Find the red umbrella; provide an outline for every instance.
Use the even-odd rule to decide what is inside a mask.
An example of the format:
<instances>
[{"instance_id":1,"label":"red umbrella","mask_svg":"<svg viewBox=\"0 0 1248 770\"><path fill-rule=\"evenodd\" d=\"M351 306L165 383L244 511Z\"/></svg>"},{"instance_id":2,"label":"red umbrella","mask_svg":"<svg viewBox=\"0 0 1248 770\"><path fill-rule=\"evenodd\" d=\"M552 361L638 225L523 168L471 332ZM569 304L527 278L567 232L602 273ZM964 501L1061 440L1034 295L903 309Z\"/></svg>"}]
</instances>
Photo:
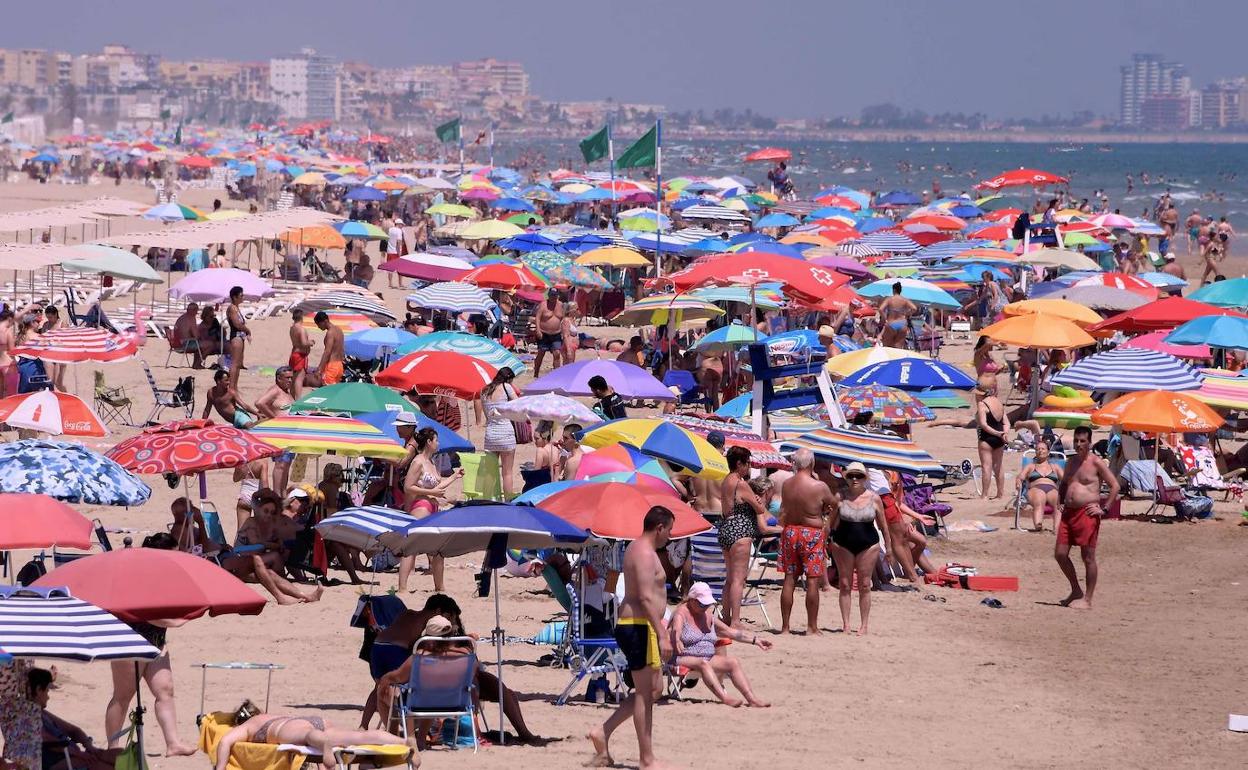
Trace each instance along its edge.
<instances>
[{"instance_id":1,"label":"red umbrella","mask_svg":"<svg viewBox=\"0 0 1248 770\"><path fill-rule=\"evenodd\" d=\"M816 199L816 201L824 206L829 206L843 208L853 211L857 211L862 208L861 204L856 200L844 196L836 195L827 195Z\"/></svg>"},{"instance_id":2,"label":"red umbrella","mask_svg":"<svg viewBox=\"0 0 1248 770\"><path fill-rule=\"evenodd\" d=\"M468 400L476 398L497 373L497 369L490 364L463 354L449 351L417 351L401 358L382 370L375 378L376 384L404 391L415 389L419 394L449 396Z\"/></svg>"},{"instance_id":3,"label":"red umbrella","mask_svg":"<svg viewBox=\"0 0 1248 770\"><path fill-rule=\"evenodd\" d=\"M72 394L45 390L11 396L0 400L0 422L7 423L10 427L34 430L54 435L91 436L100 437L108 435L108 431L100 418L88 404Z\"/></svg>"},{"instance_id":4,"label":"red umbrella","mask_svg":"<svg viewBox=\"0 0 1248 770\"><path fill-rule=\"evenodd\" d=\"M541 504L542 508L567 520L575 526L589 530L599 538L634 539L641 535L644 516L651 507L658 505L669 508L676 516L672 534L673 539L687 537L711 529L710 523L697 511L669 494L633 485L616 482L586 484L570 488L546 498Z\"/></svg>"},{"instance_id":5,"label":"red umbrella","mask_svg":"<svg viewBox=\"0 0 1248 770\"><path fill-rule=\"evenodd\" d=\"M1163 299L1114 315L1099 323L1089 327L1089 331L1121 331L1133 333L1163 330L1168 330L1199 317L1215 315L1224 315L1238 317L1248 317L1236 311L1177 296Z\"/></svg>"},{"instance_id":6,"label":"red umbrella","mask_svg":"<svg viewBox=\"0 0 1248 770\"><path fill-rule=\"evenodd\" d=\"M510 290L529 289L545 289L547 284L526 266L501 263L493 263L478 267L461 276L456 280L474 284L481 288Z\"/></svg>"},{"instance_id":7,"label":"red umbrella","mask_svg":"<svg viewBox=\"0 0 1248 770\"><path fill-rule=\"evenodd\" d=\"M1136 276L1120 272L1110 272L1097 274L1077 281L1073 286L1103 286L1127 291L1142 296L1151 301L1158 299L1159 291L1156 286Z\"/></svg>"},{"instance_id":8,"label":"red umbrella","mask_svg":"<svg viewBox=\"0 0 1248 770\"><path fill-rule=\"evenodd\" d=\"M752 285L771 282L781 282L785 292L797 298L815 301L827 296L833 289L848 283L848 277L840 273L794 258L762 251L752 251L733 254L698 264L670 276L674 284L681 291L708 285Z\"/></svg>"},{"instance_id":9,"label":"red umbrella","mask_svg":"<svg viewBox=\"0 0 1248 770\"><path fill-rule=\"evenodd\" d=\"M1003 224L986 226L971 233L969 237L992 241L1001 241L1012 238L1011 225Z\"/></svg>"},{"instance_id":10,"label":"red umbrella","mask_svg":"<svg viewBox=\"0 0 1248 770\"><path fill-rule=\"evenodd\" d=\"M128 359L137 354L137 346L134 340L98 328L86 327L65 327L34 337L21 346L14 348L11 353L57 363L98 362L115 362Z\"/></svg>"},{"instance_id":11,"label":"red umbrella","mask_svg":"<svg viewBox=\"0 0 1248 770\"><path fill-rule=\"evenodd\" d=\"M91 547L92 522L65 504L44 494L0 494L0 551L34 548L65 547L85 550Z\"/></svg>"},{"instance_id":12,"label":"red umbrella","mask_svg":"<svg viewBox=\"0 0 1248 770\"><path fill-rule=\"evenodd\" d=\"M282 450L232 426L215 424L212 420L181 420L147 428L137 435L116 445L105 455L126 469L141 474L174 473L181 475L222 468L231 468L259 459L280 455Z\"/></svg>"},{"instance_id":13,"label":"red umbrella","mask_svg":"<svg viewBox=\"0 0 1248 770\"><path fill-rule=\"evenodd\" d=\"M1006 171L995 177L981 182L975 185L975 189L985 189L998 190L1008 187L1023 186L1040 187L1052 184L1060 184L1067 183L1068 179L1049 172L1023 168L1014 170Z\"/></svg>"},{"instance_id":14,"label":"red umbrella","mask_svg":"<svg viewBox=\"0 0 1248 770\"><path fill-rule=\"evenodd\" d=\"M129 623L157 620L189 620L208 614L215 616L225 614L259 614L265 606L265 600L235 576L208 560L184 552L149 548L130 548L91 555L61 566L34 582L35 587L68 587L73 596L96 605Z\"/></svg>"},{"instance_id":15,"label":"red umbrella","mask_svg":"<svg viewBox=\"0 0 1248 770\"><path fill-rule=\"evenodd\" d=\"M967 225L966 221L956 216L928 213L915 216L908 217L903 224L924 224L932 226L938 230L959 231L963 230Z\"/></svg>"},{"instance_id":16,"label":"red umbrella","mask_svg":"<svg viewBox=\"0 0 1248 770\"><path fill-rule=\"evenodd\" d=\"M772 147L766 147L749 154L744 158L745 162L772 162L787 161L791 159L791 151L782 148Z\"/></svg>"},{"instance_id":17,"label":"red umbrella","mask_svg":"<svg viewBox=\"0 0 1248 770\"><path fill-rule=\"evenodd\" d=\"M197 155L189 155L179 160L179 164L188 168L204 169L209 168L213 165L211 160L203 156Z\"/></svg>"}]
</instances>

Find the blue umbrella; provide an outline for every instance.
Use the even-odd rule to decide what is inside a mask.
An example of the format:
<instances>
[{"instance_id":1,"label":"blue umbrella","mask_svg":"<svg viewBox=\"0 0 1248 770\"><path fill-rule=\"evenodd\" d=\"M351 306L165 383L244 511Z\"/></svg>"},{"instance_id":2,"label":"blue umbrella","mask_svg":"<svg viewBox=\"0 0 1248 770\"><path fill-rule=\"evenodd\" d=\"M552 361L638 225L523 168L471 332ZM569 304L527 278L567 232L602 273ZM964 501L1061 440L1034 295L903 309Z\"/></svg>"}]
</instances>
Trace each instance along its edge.
<instances>
[{"instance_id":1,"label":"blue umbrella","mask_svg":"<svg viewBox=\"0 0 1248 770\"><path fill-rule=\"evenodd\" d=\"M751 413L752 401L752 393L745 393L730 400L724 403L715 413L718 416L736 419L744 417Z\"/></svg>"},{"instance_id":2,"label":"blue umbrella","mask_svg":"<svg viewBox=\"0 0 1248 770\"><path fill-rule=\"evenodd\" d=\"M420 520L416 517L394 509L378 506L359 506L340 510L315 525L315 529L327 540L339 542L368 553L375 553L384 548L383 538L390 536L396 537Z\"/></svg>"},{"instance_id":3,"label":"blue umbrella","mask_svg":"<svg viewBox=\"0 0 1248 770\"><path fill-rule=\"evenodd\" d=\"M569 239L561 244L565 250L578 253L591 250L597 248L613 245L613 241L602 236L591 233L587 233Z\"/></svg>"},{"instance_id":4,"label":"blue umbrella","mask_svg":"<svg viewBox=\"0 0 1248 770\"><path fill-rule=\"evenodd\" d=\"M865 235L879 230L896 226L896 223L889 219L881 217L868 217L858 222L856 229Z\"/></svg>"},{"instance_id":5,"label":"blue umbrella","mask_svg":"<svg viewBox=\"0 0 1248 770\"><path fill-rule=\"evenodd\" d=\"M19 586L0 587L0 646L6 653L24 658L45 658L87 662L95 660L148 660L157 658L161 653L130 627L110 613L88 602L72 597L66 588L31 588Z\"/></svg>"},{"instance_id":6,"label":"blue umbrella","mask_svg":"<svg viewBox=\"0 0 1248 770\"><path fill-rule=\"evenodd\" d=\"M34 162L56 163L60 163L60 158L55 154L47 152L42 152L29 159Z\"/></svg>"},{"instance_id":7,"label":"blue umbrella","mask_svg":"<svg viewBox=\"0 0 1248 770\"><path fill-rule=\"evenodd\" d=\"M921 204L921 197L913 192L906 190L894 190L876 197L875 201L875 205L880 206L886 205L893 206L913 206Z\"/></svg>"},{"instance_id":8,"label":"blue umbrella","mask_svg":"<svg viewBox=\"0 0 1248 770\"><path fill-rule=\"evenodd\" d=\"M524 212L531 213L537 211L532 205L526 201L518 198L506 197L508 198L500 198L489 203L489 207L505 211Z\"/></svg>"},{"instance_id":9,"label":"blue umbrella","mask_svg":"<svg viewBox=\"0 0 1248 770\"><path fill-rule=\"evenodd\" d=\"M361 201L382 201L387 198L387 194L383 191L375 188L364 186L360 186L352 189L344 196L344 200Z\"/></svg>"},{"instance_id":10,"label":"blue umbrella","mask_svg":"<svg viewBox=\"0 0 1248 770\"><path fill-rule=\"evenodd\" d=\"M355 332L346 336L344 340L344 348L347 355L360 359L369 360L379 358L384 353L393 353L402 345L416 338L416 335L401 329L390 327L379 327Z\"/></svg>"},{"instance_id":11,"label":"blue umbrella","mask_svg":"<svg viewBox=\"0 0 1248 770\"><path fill-rule=\"evenodd\" d=\"M593 482L588 479L573 479L575 480L553 481L537 486L513 498L512 503L526 505L540 505L546 498L570 488Z\"/></svg>"},{"instance_id":12,"label":"blue umbrella","mask_svg":"<svg viewBox=\"0 0 1248 770\"><path fill-rule=\"evenodd\" d=\"M977 206L969 203L959 203L950 208L950 213L956 216L964 219L971 218L982 217L985 212Z\"/></svg>"},{"instance_id":13,"label":"blue umbrella","mask_svg":"<svg viewBox=\"0 0 1248 770\"><path fill-rule=\"evenodd\" d=\"M477 450L469 440L442 424L428 417L418 410L407 414L415 416L417 429L432 428L437 433L439 453L446 452L472 452ZM403 443L394 424L396 414L393 410L355 414L353 418L376 427L397 443Z\"/></svg>"},{"instance_id":14,"label":"blue umbrella","mask_svg":"<svg viewBox=\"0 0 1248 770\"><path fill-rule=\"evenodd\" d=\"M776 239L761 233L753 232L740 233L729 238L727 242L729 246L735 246L742 243L761 242L776 242Z\"/></svg>"},{"instance_id":15,"label":"blue umbrella","mask_svg":"<svg viewBox=\"0 0 1248 770\"><path fill-rule=\"evenodd\" d=\"M1204 376L1196 369L1172 355L1140 348L1116 348L1081 359L1049 378L1052 384L1091 390L1128 392L1150 390L1182 391L1200 389ZM1200 340L1178 344L1212 344ZM1243 340L1246 329L1241 325L1239 334ZM1175 343L1173 332L1165 341Z\"/></svg>"},{"instance_id":16,"label":"blue umbrella","mask_svg":"<svg viewBox=\"0 0 1248 770\"><path fill-rule=\"evenodd\" d=\"M502 249L523 252L539 251L556 249L560 246L558 241L539 233L523 233L523 234L501 239L495 243Z\"/></svg>"},{"instance_id":17,"label":"blue umbrella","mask_svg":"<svg viewBox=\"0 0 1248 770\"><path fill-rule=\"evenodd\" d=\"M1203 302L1221 307L1232 307L1241 308L1248 307L1248 278L1234 278L1205 285L1188 296L1189 299Z\"/></svg>"},{"instance_id":18,"label":"blue umbrella","mask_svg":"<svg viewBox=\"0 0 1248 770\"><path fill-rule=\"evenodd\" d=\"M858 370L841 380L838 384L851 387L873 384L905 390L922 390L930 388L959 389L970 389L976 386L975 380L960 369L945 362L916 356L873 364Z\"/></svg>"},{"instance_id":19,"label":"blue umbrella","mask_svg":"<svg viewBox=\"0 0 1248 770\"><path fill-rule=\"evenodd\" d=\"M138 506L151 497L151 488L111 459L95 453L78 444L40 439L26 439L0 445L0 492L42 494L67 502L96 505Z\"/></svg>"},{"instance_id":20,"label":"blue umbrella","mask_svg":"<svg viewBox=\"0 0 1248 770\"><path fill-rule=\"evenodd\" d=\"M779 243L780 242L751 242L729 250L736 252L760 252L790 257L796 259L804 259L802 252L796 245Z\"/></svg>"},{"instance_id":21,"label":"blue umbrella","mask_svg":"<svg viewBox=\"0 0 1248 770\"><path fill-rule=\"evenodd\" d=\"M707 237L686 247L685 252L686 255L700 255L712 253L723 253L729 251L729 246L727 241L718 237Z\"/></svg>"},{"instance_id":22,"label":"blue umbrella","mask_svg":"<svg viewBox=\"0 0 1248 770\"><path fill-rule=\"evenodd\" d=\"M755 222L754 226L758 228L790 227L800 224L800 220L789 214L782 212L774 212L761 217Z\"/></svg>"},{"instance_id":23,"label":"blue umbrella","mask_svg":"<svg viewBox=\"0 0 1248 770\"><path fill-rule=\"evenodd\" d=\"M673 253L680 254L685 251L687 244L676 240L671 236L660 236L653 233L641 233L629 239L631 243L639 249L664 253Z\"/></svg>"},{"instance_id":24,"label":"blue umbrella","mask_svg":"<svg viewBox=\"0 0 1248 770\"><path fill-rule=\"evenodd\" d=\"M1165 341L1171 344L1194 345L1203 344L1218 348L1241 349L1248 349L1248 319L1231 316L1202 316L1187 322L1176 328L1166 336ZM1196 291L1191 298L1195 298Z\"/></svg>"},{"instance_id":25,"label":"blue umbrella","mask_svg":"<svg viewBox=\"0 0 1248 770\"><path fill-rule=\"evenodd\" d=\"M580 192L573 196L572 200L575 202L595 202L613 199L612 191L602 188L593 188Z\"/></svg>"}]
</instances>

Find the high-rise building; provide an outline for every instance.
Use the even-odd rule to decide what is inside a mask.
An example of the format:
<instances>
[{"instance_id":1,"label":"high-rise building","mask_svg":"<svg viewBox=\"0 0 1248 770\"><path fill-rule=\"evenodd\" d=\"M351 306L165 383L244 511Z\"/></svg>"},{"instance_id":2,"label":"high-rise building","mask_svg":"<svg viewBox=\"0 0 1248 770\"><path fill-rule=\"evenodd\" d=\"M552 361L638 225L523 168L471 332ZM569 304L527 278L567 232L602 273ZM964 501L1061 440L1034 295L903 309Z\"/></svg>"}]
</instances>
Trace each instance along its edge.
<instances>
[{"instance_id":1,"label":"high-rise building","mask_svg":"<svg viewBox=\"0 0 1248 770\"><path fill-rule=\"evenodd\" d=\"M331 57L318 54L314 49L305 48L298 54L270 60L269 77L270 90L273 101L285 116L298 119L325 120L339 120L339 68L337 62Z\"/></svg>"},{"instance_id":2,"label":"high-rise building","mask_svg":"<svg viewBox=\"0 0 1248 770\"><path fill-rule=\"evenodd\" d=\"M462 90L474 95L495 94L510 97L523 97L528 95L529 87L529 77L521 63L502 61L489 58L480 60L460 62L453 65L453 73Z\"/></svg>"},{"instance_id":3,"label":"high-rise building","mask_svg":"<svg viewBox=\"0 0 1248 770\"><path fill-rule=\"evenodd\" d=\"M1151 96L1177 96L1186 98L1191 89L1191 81L1183 64L1166 61L1162 55L1150 53L1137 53L1132 56L1131 63L1120 68L1121 79L1120 94L1120 122L1125 126L1138 127L1144 124L1143 105Z\"/></svg>"},{"instance_id":4,"label":"high-rise building","mask_svg":"<svg viewBox=\"0 0 1248 770\"><path fill-rule=\"evenodd\" d=\"M1219 81L1206 86L1201 93L1201 128L1214 130L1227 128L1241 122L1243 106L1242 101L1244 87L1242 83L1234 81Z\"/></svg>"}]
</instances>

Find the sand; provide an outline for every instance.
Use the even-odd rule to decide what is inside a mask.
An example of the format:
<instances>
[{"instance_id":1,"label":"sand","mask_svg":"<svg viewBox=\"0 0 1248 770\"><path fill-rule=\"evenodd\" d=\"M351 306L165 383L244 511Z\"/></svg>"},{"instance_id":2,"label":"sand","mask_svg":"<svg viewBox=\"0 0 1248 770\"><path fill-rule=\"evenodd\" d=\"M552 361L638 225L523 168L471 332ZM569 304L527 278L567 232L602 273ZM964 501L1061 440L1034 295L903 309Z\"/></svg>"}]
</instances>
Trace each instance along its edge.
<instances>
[{"instance_id":1,"label":"sand","mask_svg":"<svg viewBox=\"0 0 1248 770\"><path fill-rule=\"evenodd\" d=\"M1243 764L1245 738L1225 731L1227 713L1248 711L1243 685L1248 670L1238 649L1248 582L1243 576L1239 503L1217 501L1215 521L1167 525L1125 521L1105 522L1100 545L1101 582L1093 611L1079 612L1054 605L1068 590L1052 559L1054 535L1011 531L997 504L980 502L966 485L943 494L955 509L949 521L982 520L999 528L992 533L958 532L932 542L934 561L972 563L986 574L1018 575L1021 591L994 594L1006 607L994 610L979 604L985 593L938 589L874 596L870 637L828 632L818 638L775 636L772 652L734 646L769 710L734 709L709 701L704 686L689 691L687 700L657 708L655 738L660 758L682 767L754 767L773 765L1052 767L1077 763L1105 767L1219 767ZM347 626L359 590L346 585L327 589L321 603L280 608L270 602L261 616L202 618L169 633L181 740L195 740L201 662L241 660L281 663L272 688L273 713L322 714L337 726L354 727L371 682L358 654L362 633ZM607 716L611 707L574 702L558 709L552 702L570 673L535 663L545 647L510 645L504 649L506 680L520 692L530 729L554 740L544 747L487 747L477 757L437 749L422 754L425 768L575 767L590 757L584 733ZM103 740L103 709L110 693L110 668L103 664L63 664L50 709ZM538 579L501 580L503 623L508 635L531 636L559 609ZM151 191L130 185L77 187L23 184L0 186L0 209L16 210L108 193L150 202ZM154 476L152 501L139 509L82 508L112 526L154 532L166 528L175 492ZM470 556L448 560L447 586L463 607L468 629L486 636L493 624L493 601L473 597L472 577L480 558ZM262 673L213 672L209 676L205 708L232 709L244 698L264 698ZM257 341L246 352L252 367L284 364L286 316L258 323ZM917 439L943 461L970 457L973 435L965 429L918 427ZM144 417L152 400L138 365L104 366L110 383L124 385L137 404L136 419ZM169 760L151 712L146 730L151 767L174 770L204 767L205 756ZM228 513L238 492L227 471L209 473L209 498ZM164 387L191 370L162 368L167 345L150 339L143 353ZM633 732L625 726L612 744L617 761L636 766ZM254 368L241 377L243 393L253 399L269 384ZM840 627L834 592L823 596L821 627ZM423 574L413 578L418 593L404 597L410 607L422 604L432 582ZM69 378L78 394L90 398L91 365ZM968 362L969 340L947 347L946 360ZM190 205L208 205L212 196L196 190L182 196ZM779 618L778 592L764 592L771 619ZM86 442L98 450L133 433L125 428L109 439ZM210 383L210 371L197 373L198 404ZM384 290L391 308L402 308L399 290ZM747 608L745 618L762 630L760 612ZM394 573L380 576L382 590L395 585ZM1020 460L1007 457L1011 485ZM1124 512L1142 512L1148 504L1131 501ZM497 707L487 704L487 718L497 727ZM948 601L923 601L929 592ZM799 600L795 621L805 619Z\"/></svg>"}]
</instances>

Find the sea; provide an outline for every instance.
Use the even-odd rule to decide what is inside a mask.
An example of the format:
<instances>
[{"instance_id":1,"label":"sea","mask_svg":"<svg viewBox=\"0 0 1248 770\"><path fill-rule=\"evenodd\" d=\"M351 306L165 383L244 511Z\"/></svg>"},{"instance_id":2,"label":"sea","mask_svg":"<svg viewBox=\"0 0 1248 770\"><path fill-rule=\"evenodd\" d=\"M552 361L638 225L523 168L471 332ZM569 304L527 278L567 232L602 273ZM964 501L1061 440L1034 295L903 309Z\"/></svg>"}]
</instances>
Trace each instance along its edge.
<instances>
[{"instance_id":1,"label":"sea","mask_svg":"<svg viewBox=\"0 0 1248 770\"><path fill-rule=\"evenodd\" d=\"M791 141L770 142L794 153L788 168L800 198L835 184L880 192L902 188L921 194L939 185L942 195L965 193L977 197L973 184L1007 170L1025 167L1053 172L1069 178L1071 192L1077 199L1101 193L1109 198L1111 208L1134 218L1151 211L1157 198L1168 191L1185 219L1193 209L1215 217L1225 216L1239 232L1248 233L1248 145L1184 143L1062 144L991 142ZM712 140L680 140L665 143L663 150L663 177L740 175L765 185L768 164L744 164L744 155L765 145L756 141ZM501 162L520 157L537 160L537 168L584 168L575 141L536 140L506 149L506 141L496 147ZM1016 188L1008 193L1025 200L1044 194ZM624 145L617 140L617 153Z\"/></svg>"}]
</instances>

